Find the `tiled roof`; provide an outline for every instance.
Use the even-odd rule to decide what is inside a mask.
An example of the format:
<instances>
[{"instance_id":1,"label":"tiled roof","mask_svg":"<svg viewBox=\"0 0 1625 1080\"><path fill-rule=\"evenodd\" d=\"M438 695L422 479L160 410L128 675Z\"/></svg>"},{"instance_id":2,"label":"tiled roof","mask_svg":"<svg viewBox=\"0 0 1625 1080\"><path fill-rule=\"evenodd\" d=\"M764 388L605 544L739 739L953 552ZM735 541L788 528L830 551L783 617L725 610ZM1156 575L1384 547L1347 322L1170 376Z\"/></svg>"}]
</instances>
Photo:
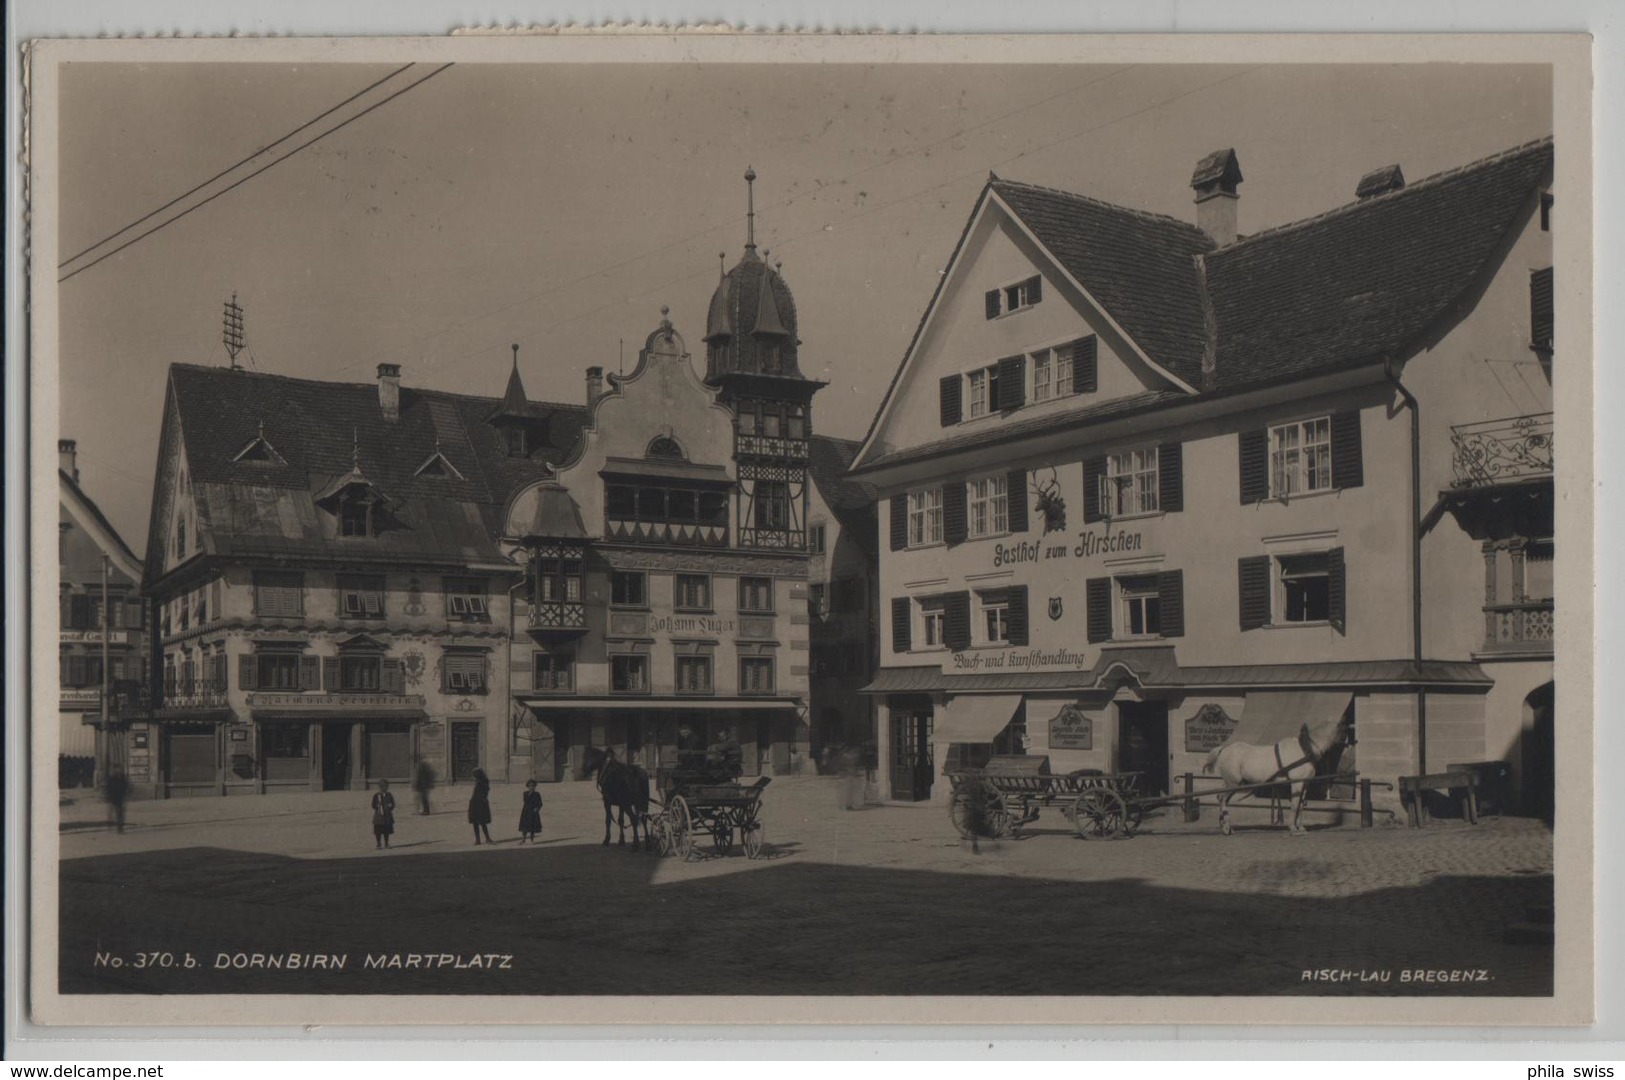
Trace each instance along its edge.
<instances>
[{"instance_id":1,"label":"tiled roof","mask_svg":"<svg viewBox=\"0 0 1625 1080\"><path fill-rule=\"evenodd\" d=\"M1548 138L1297 223L1250 236L1205 256L1207 283L1217 325L1216 390L1278 381L1404 353L1443 319L1479 281L1552 163L1553 143Z\"/></svg>"},{"instance_id":2,"label":"tiled roof","mask_svg":"<svg viewBox=\"0 0 1625 1080\"><path fill-rule=\"evenodd\" d=\"M399 419L386 421L379 407L377 385L320 381L177 363L171 367L171 385L185 443L188 470L204 514L209 549L219 554L276 556L319 555L367 560L419 556L463 562L496 557L500 507L518 486L544 476L544 465L560 460L578 440L586 411L582 406L530 403L530 414L546 421L546 443L527 458L510 458L501 432L487 422L500 405L496 399L401 387ZM334 539L331 515L315 506L316 494L357 467L390 501L391 525L373 539ZM281 464L232 460L259 431L282 459ZM460 475L415 475L418 469L437 449Z\"/></svg>"},{"instance_id":3,"label":"tiled roof","mask_svg":"<svg viewBox=\"0 0 1625 1080\"><path fill-rule=\"evenodd\" d=\"M1170 217L1120 207L1079 195L998 178L991 186L1059 262L1094 297L1152 361L1194 386L1199 381L1205 334L1194 256L1213 251L1213 241L1196 225Z\"/></svg>"},{"instance_id":4,"label":"tiled roof","mask_svg":"<svg viewBox=\"0 0 1625 1080\"><path fill-rule=\"evenodd\" d=\"M861 445L858 441L815 434L809 441L809 470L827 505L837 514L858 510L875 505L876 495L870 486L850 478L847 473Z\"/></svg>"}]
</instances>

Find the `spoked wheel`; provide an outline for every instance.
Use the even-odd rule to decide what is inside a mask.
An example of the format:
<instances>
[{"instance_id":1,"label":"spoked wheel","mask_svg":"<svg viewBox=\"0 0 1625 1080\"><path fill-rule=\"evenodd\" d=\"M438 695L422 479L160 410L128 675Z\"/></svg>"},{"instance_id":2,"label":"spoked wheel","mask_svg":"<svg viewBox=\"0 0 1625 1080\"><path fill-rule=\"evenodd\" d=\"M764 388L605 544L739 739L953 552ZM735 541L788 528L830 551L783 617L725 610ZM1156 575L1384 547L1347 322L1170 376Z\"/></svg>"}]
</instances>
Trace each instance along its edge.
<instances>
[{"instance_id":1,"label":"spoked wheel","mask_svg":"<svg viewBox=\"0 0 1625 1080\"><path fill-rule=\"evenodd\" d=\"M1091 788L1081 793L1074 806L1074 824L1079 836L1086 840L1114 838L1124 829L1126 810L1124 802L1116 792L1106 788Z\"/></svg>"},{"instance_id":2,"label":"spoked wheel","mask_svg":"<svg viewBox=\"0 0 1625 1080\"><path fill-rule=\"evenodd\" d=\"M718 857L725 857L729 852L734 842L734 830L731 823L718 821L712 834L713 850Z\"/></svg>"},{"instance_id":3,"label":"spoked wheel","mask_svg":"<svg viewBox=\"0 0 1625 1080\"><path fill-rule=\"evenodd\" d=\"M989 782L979 781L962 785L954 794L949 810L952 823L962 839L983 838L999 838L1009 834L1011 819L1003 794Z\"/></svg>"},{"instance_id":4,"label":"spoked wheel","mask_svg":"<svg viewBox=\"0 0 1625 1080\"><path fill-rule=\"evenodd\" d=\"M742 826L742 843L747 858L754 859L760 857L763 851L765 842L764 827L760 822L753 821Z\"/></svg>"},{"instance_id":5,"label":"spoked wheel","mask_svg":"<svg viewBox=\"0 0 1625 1080\"><path fill-rule=\"evenodd\" d=\"M1122 832L1124 838L1132 837L1140 825L1143 819L1143 808L1134 802L1125 803Z\"/></svg>"},{"instance_id":6,"label":"spoked wheel","mask_svg":"<svg viewBox=\"0 0 1625 1080\"><path fill-rule=\"evenodd\" d=\"M667 809L668 825L671 836L671 851L686 860L691 857L693 849L693 822L686 800L680 795L673 798Z\"/></svg>"},{"instance_id":7,"label":"spoked wheel","mask_svg":"<svg viewBox=\"0 0 1625 1080\"><path fill-rule=\"evenodd\" d=\"M663 856L670 854L671 848L671 836L667 817L663 810L650 816L646 822L646 843L657 854Z\"/></svg>"}]
</instances>

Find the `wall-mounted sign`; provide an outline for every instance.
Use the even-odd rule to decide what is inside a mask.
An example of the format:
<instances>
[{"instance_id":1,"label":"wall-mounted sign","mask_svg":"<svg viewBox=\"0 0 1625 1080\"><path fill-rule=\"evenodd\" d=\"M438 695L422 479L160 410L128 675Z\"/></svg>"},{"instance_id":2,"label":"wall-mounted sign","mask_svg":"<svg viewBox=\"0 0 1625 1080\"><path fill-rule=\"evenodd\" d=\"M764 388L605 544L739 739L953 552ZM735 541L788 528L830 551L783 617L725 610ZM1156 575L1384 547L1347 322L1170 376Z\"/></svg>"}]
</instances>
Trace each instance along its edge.
<instances>
[{"instance_id":1,"label":"wall-mounted sign","mask_svg":"<svg viewBox=\"0 0 1625 1080\"><path fill-rule=\"evenodd\" d=\"M992 568L1000 569L1017 564L1047 562L1058 560L1085 559L1101 556L1142 551L1146 543L1142 532L1119 529L1113 530L1109 528L1102 530L1080 530L1076 544L1071 544L1058 537L1056 544L1045 540L1019 540L1006 544L995 544L991 549Z\"/></svg>"},{"instance_id":2,"label":"wall-mounted sign","mask_svg":"<svg viewBox=\"0 0 1625 1080\"><path fill-rule=\"evenodd\" d=\"M1220 746L1234 733L1238 721L1228 716L1222 707L1213 702L1205 705L1185 722L1185 751L1192 753L1207 753Z\"/></svg>"},{"instance_id":3,"label":"wall-mounted sign","mask_svg":"<svg viewBox=\"0 0 1625 1080\"><path fill-rule=\"evenodd\" d=\"M247 742L247 734L246 730L238 729L233 729L230 733L230 738L232 742Z\"/></svg>"},{"instance_id":4,"label":"wall-mounted sign","mask_svg":"<svg viewBox=\"0 0 1625 1080\"><path fill-rule=\"evenodd\" d=\"M734 629L734 620L709 616L671 615L658 615L650 618L648 624L650 632L680 632L685 633L700 632L716 634L732 633Z\"/></svg>"},{"instance_id":5,"label":"wall-mounted sign","mask_svg":"<svg viewBox=\"0 0 1625 1080\"><path fill-rule=\"evenodd\" d=\"M1069 749L1092 750L1092 720L1075 705L1067 704L1050 722L1049 743L1050 749Z\"/></svg>"},{"instance_id":6,"label":"wall-mounted sign","mask_svg":"<svg viewBox=\"0 0 1625 1080\"><path fill-rule=\"evenodd\" d=\"M65 630L60 632L60 643L101 643L103 635L99 630L87 631L71 631ZM107 632L107 639L110 644L126 644L129 640L129 632L122 630L112 630Z\"/></svg>"},{"instance_id":7,"label":"wall-mounted sign","mask_svg":"<svg viewBox=\"0 0 1625 1080\"><path fill-rule=\"evenodd\" d=\"M1067 670L1086 670L1083 653L1063 648L1054 649L1028 648L985 649L951 653L951 671L958 673L981 672Z\"/></svg>"},{"instance_id":8,"label":"wall-mounted sign","mask_svg":"<svg viewBox=\"0 0 1625 1080\"><path fill-rule=\"evenodd\" d=\"M146 749L149 744L149 737L147 732L134 732L132 735L132 747L135 749Z\"/></svg>"},{"instance_id":9,"label":"wall-mounted sign","mask_svg":"<svg viewBox=\"0 0 1625 1080\"><path fill-rule=\"evenodd\" d=\"M421 695L349 694L252 693L246 696L249 708L272 708L296 710L352 710L358 713L383 709L422 708L426 699Z\"/></svg>"},{"instance_id":10,"label":"wall-mounted sign","mask_svg":"<svg viewBox=\"0 0 1625 1080\"><path fill-rule=\"evenodd\" d=\"M101 692L97 690L90 690L78 689L76 690L61 690L60 695L60 701L62 705L92 705L99 704L101 700Z\"/></svg>"}]
</instances>

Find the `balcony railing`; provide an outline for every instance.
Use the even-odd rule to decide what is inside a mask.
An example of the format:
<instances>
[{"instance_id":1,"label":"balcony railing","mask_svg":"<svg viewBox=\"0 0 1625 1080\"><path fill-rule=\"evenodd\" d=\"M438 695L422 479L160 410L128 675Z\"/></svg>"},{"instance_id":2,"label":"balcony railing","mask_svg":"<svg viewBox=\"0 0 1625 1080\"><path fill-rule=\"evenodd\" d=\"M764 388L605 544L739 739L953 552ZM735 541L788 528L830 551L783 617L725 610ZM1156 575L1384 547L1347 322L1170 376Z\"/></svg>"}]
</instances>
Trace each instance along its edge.
<instances>
[{"instance_id":1,"label":"balcony railing","mask_svg":"<svg viewBox=\"0 0 1625 1080\"><path fill-rule=\"evenodd\" d=\"M808 460L809 454L808 439L741 433L736 433L736 454L761 457L768 457L801 462Z\"/></svg>"},{"instance_id":2,"label":"balcony railing","mask_svg":"<svg viewBox=\"0 0 1625 1080\"><path fill-rule=\"evenodd\" d=\"M225 686L218 683L202 680L177 680L171 685L166 685L161 705L166 710L203 709L221 708L228 704L228 694Z\"/></svg>"},{"instance_id":3,"label":"balcony railing","mask_svg":"<svg viewBox=\"0 0 1625 1080\"><path fill-rule=\"evenodd\" d=\"M801 530L744 527L740 529L740 547L802 551L805 546L805 532Z\"/></svg>"},{"instance_id":4,"label":"balcony railing","mask_svg":"<svg viewBox=\"0 0 1625 1080\"><path fill-rule=\"evenodd\" d=\"M1552 475L1553 469L1553 415L1549 412L1452 426L1454 484L1459 488L1479 487L1532 477Z\"/></svg>"},{"instance_id":5,"label":"balcony railing","mask_svg":"<svg viewBox=\"0 0 1625 1080\"><path fill-rule=\"evenodd\" d=\"M529 629L536 631L584 632L587 628L587 619L585 603L578 601L538 601L531 603L529 611Z\"/></svg>"},{"instance_id":6,"label":"balcony railing","mask_svg":"<svg viewBox=\"0 0 1625 1080\"><path fill-rule=\"evenodd\" d=\"M1515 650L1533 647L1551 648L1554 634L1554 604L1551 598L1513 603L1502 603L1485 605L1487 648L1494 650Z\"/></svg>"}]
</instances>

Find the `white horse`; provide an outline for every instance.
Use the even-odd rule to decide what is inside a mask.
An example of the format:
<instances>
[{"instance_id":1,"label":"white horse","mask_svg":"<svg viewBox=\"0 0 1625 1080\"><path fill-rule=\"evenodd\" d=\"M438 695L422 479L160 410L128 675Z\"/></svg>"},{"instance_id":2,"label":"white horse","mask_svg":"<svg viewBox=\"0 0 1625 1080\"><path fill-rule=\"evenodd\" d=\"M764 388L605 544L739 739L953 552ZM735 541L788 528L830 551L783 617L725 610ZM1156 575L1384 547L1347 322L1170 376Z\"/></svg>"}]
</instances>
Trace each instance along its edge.
<instances>
[{"instance_id":1,"label":"white horse","mask_svg":"<svg viewBox=\"0 0 1625 1080\"><path fill-rule=\"evenodd\" d=\"M1295 737L1284 738L1271 746L1229 741L1212 751L1204 763L1203 772L1210 775L1217 769L1227 789L1242 785L1307 781L1315 775L1317 764L1343 737L1345 724L1340 720L1323 721L1311 727L1306 722ZM1304 833L1300 819L1308 788L1307 783L1297 783L1293 801L1292 834ZM1228 804L1234 792L1218 795L1221 830L1226 836L1231 833Z\"/></svg>"}]
</instances>

